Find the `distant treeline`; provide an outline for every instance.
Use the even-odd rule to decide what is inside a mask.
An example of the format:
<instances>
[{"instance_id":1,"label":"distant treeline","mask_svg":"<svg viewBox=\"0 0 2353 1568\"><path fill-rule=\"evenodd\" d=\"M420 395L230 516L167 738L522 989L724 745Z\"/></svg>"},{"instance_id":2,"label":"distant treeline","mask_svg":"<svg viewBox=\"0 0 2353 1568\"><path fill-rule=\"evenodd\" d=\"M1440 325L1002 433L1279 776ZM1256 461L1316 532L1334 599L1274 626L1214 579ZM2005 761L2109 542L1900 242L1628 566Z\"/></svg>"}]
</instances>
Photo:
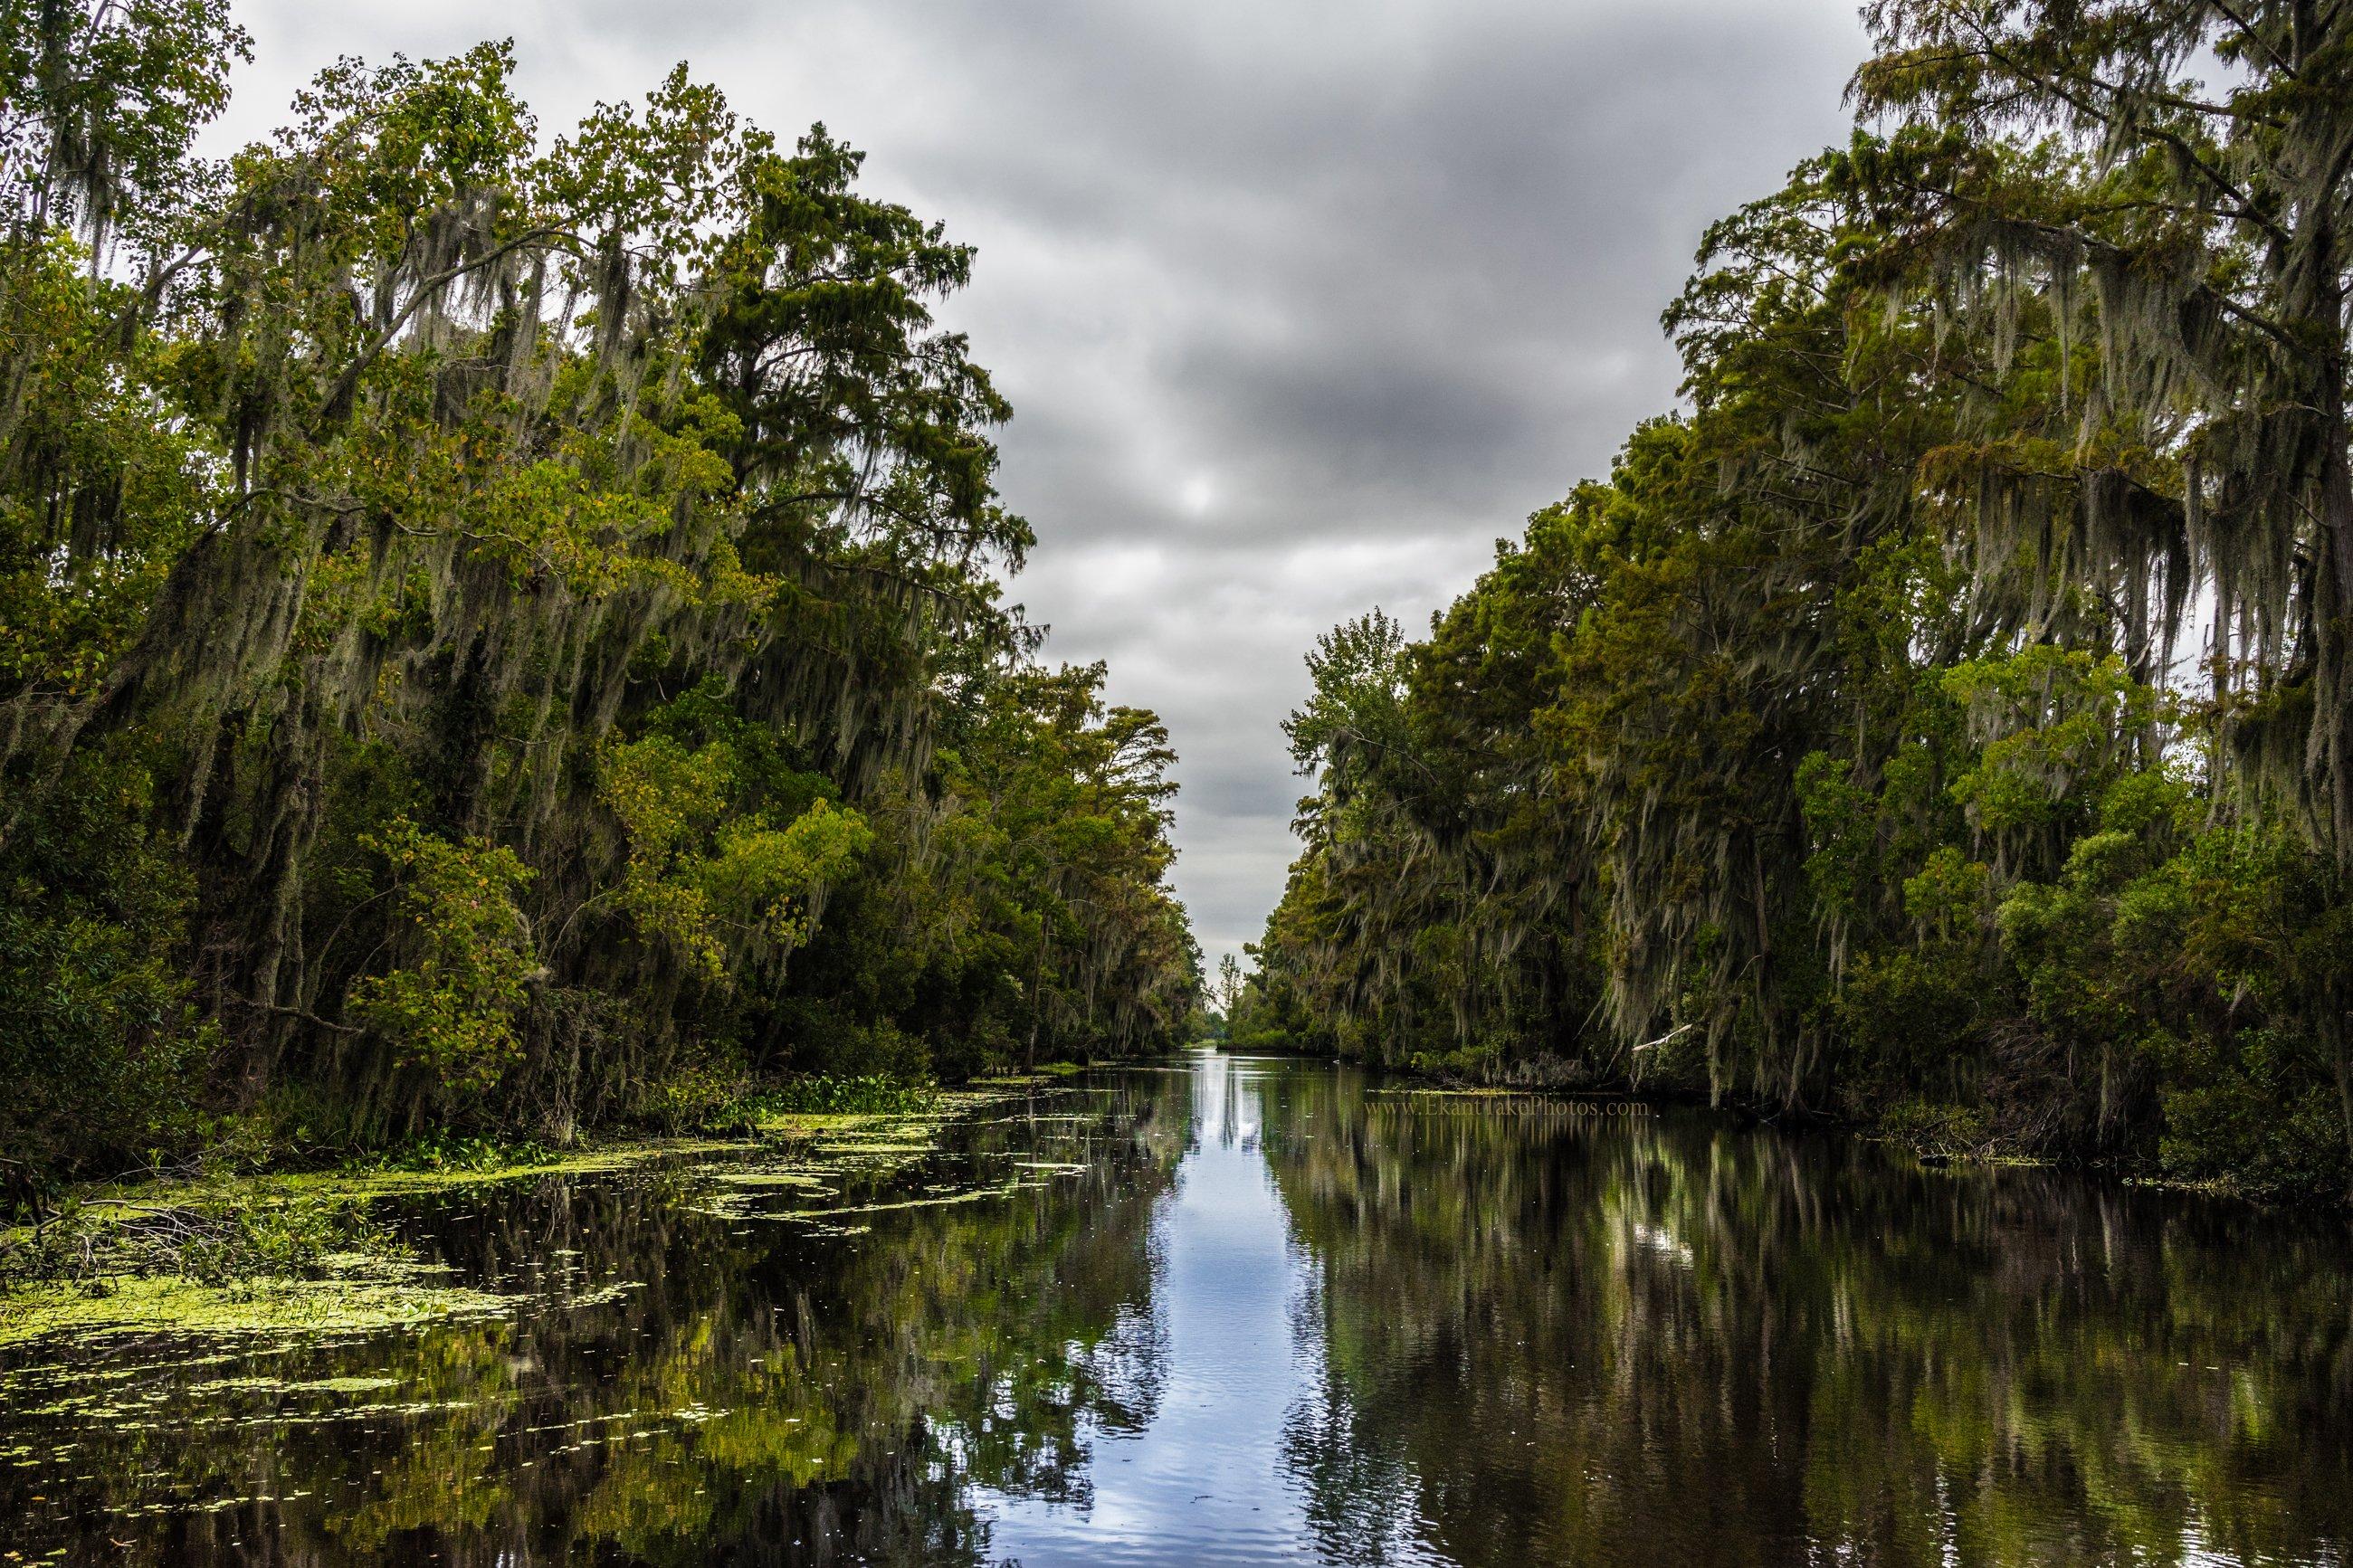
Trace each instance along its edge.
<instances>
[{"instance_id":1,"label":"distant treeline","mask_svg":"<svg viewBox=\"0 0 2353 1568\"><path fill-rule=\"evenodd\" d=\"M1877 53L1853 79L1858 132L1706 234L1696 274L1664 317L1686 366L1689 411L1636 430L1610 474L1541 512L1419 642L1377 612L1331 632L1309 658L1314 692L1288 725L1296 761L1316 780L1297 823L1304 842L1231 1032L1483 1080L1609 1084L1873 1121L1938 1149L2068 1155L2268 1194L2345 1193L2353 1175L2348 868L2353 868L2353 463L2348 463L2348 268L2353 268L2353 7L2290 0L1877 0L1865 9Z\"/></svg>"},{"instance_id":2,"label":"distant treeline","mask_svg":"<svg viewBox=\"0 0 2353 1568\"><path fill-rule=\"evenodd\" d=\"M1104 703L1102 669L1039 668L1034 632L997 590L1032 540L994 489L1002 398L930 308L967 280L971 251L854 187L860 158L817 130L786 149L683 73L551 139L511 91L509 50L324 70L276 136L216 163L190 153L247 45L221 0L0 0L0 1151L19 1184L227 1144L248 1152L345 1148L460 1130L558 1140L588 1124L707 1121L786 1071L959 1075L1008 1062L1138 1050L1183 1035L1197 1005L1198 956L1166 872L1170 750L1153 714Z\"/></svg>"}]
</instances>

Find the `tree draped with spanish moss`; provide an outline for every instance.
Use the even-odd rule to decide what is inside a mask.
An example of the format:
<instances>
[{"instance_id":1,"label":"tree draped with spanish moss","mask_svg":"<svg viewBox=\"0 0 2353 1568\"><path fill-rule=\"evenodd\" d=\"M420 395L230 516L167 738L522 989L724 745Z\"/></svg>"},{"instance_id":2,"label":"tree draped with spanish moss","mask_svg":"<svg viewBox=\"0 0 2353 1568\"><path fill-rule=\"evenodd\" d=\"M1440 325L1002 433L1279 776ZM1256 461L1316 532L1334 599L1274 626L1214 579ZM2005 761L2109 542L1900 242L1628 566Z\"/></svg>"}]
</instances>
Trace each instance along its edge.
<instances>
[{"instance_id":1,"label":"tree draped with spanish moss","mask_svg":"<svg viewBox=\"0 0 2353 1568\"><path fill-rule=\"evenodd\" d=\"M1309 660L1316 692L1291 727L1297 758L1318 785L1301 811L1304 846L1234 1029L1468 1077L1631 1087L1877 1121L1933 1148L2076 1154L2271 1193L2353 1186L2347 647L2353 543L2347 395L2346 204L2353 181L2353 8L2328 5L1885 0L1866 13L1879 48L1855 77L1858 132L1712 230L1666 323L1683 356L1688 412L1638 430L1610 476L1543 511L1419 643L1379 617L1341 628Z\"/></svg>"},{"instance_id":2,"label":"tree draped with spanish moss","mask_svg":"<svg viewBox=\"0 0 2353 1568\"><path fill-rule=\"evenodd\" d=\"M971 249L856 186L860 157L818 129L785 148L685 72L549 137L511 89L512 49L323 70L275 137L210 163L191 153L246 43L220 0L9 0L0 65L0 1067L13 1086L5 1140L52 1168L92 1168L229 1132L341 1147L451 1123L566 1138L585 1123L708 1119L786 1069L965 1073L1009 1060L1146 1048L1186 1026L1198 976L1182 910L1168 891L1166 737L1152 715L1103 703L1103 671L1038 668L1038 636L999 590L1033 541L995 488L1002 396L932 308L969 279Z\"/></svg>"}]
</instances>

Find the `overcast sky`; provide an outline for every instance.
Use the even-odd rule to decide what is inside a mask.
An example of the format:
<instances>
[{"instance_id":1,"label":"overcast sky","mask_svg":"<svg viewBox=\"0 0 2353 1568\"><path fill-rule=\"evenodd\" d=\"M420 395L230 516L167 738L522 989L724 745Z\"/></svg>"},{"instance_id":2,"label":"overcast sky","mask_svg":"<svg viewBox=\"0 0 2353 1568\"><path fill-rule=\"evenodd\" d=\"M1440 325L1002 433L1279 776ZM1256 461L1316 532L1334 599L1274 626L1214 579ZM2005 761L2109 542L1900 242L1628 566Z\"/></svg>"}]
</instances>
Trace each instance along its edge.
<instances>
[{"instance_id":1,"label":"overcast sky","mask_svg":"<svg viewBox=\"0 0 2353 1568\"><path fill-rule=\"evenodd\" d=\"M787 136L816 120L870 154L865 184L979 247L975 285L947 309L1018 411L1002 436L1004 492L1039 536L1015 595L1053 629L1048 658L1110 661L1113 699L1158 709L1181 754L1177 880L1210 962L1258 935L1294 848L1287 826L1299 793L1276 725L1304 692L1302 655L1318 631L1377 603L1419 629L1536 509L1599 473L1634 421L1672 405L1677 367L1656 323L1711 218L1772 188L1797 160L1845 134L1841 89L1862 47L1852 0L581 0L495 5L438 0L245 0L239 15L257 40L229 131L264 132L301 79L336 56L443 55L489 36L516 39L522 90L554 132L596 100L636 99L681 58L752 119Z\"/></svg>"}]
</instances>

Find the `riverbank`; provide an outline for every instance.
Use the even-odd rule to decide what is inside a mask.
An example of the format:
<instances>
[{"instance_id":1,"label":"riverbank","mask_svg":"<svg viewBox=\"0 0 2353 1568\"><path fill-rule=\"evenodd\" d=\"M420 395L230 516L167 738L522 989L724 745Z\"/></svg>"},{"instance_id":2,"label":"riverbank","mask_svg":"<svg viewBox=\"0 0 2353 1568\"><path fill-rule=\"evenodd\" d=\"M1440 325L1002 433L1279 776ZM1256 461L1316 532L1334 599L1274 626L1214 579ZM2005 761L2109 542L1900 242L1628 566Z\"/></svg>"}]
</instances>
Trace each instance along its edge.
<instances>
[{"instance_id":1,"label":"riverbank","mask_svg":"<svg viewBox=\"0 0 2353 1568\"><path fill-rule=\"evenodd\" d=\"M1901 1150L1926 1166L1937 1168L2042 1169L2080 1173L2133 1188L2227 1200L2271 1210L2309 1204L2337 1210L2353 1209L2353 1195L2340 1191L2286 1192L2255 1186L2226 1177L2169 1175L2158 1160L2130 1155L2096 1156L2032 1146L1997 1129L1981 1109L1914 1099L1848 1112L1799 1110L1769 1112L1739 1101L1712 1106L1702 1093L1686 1090L1641 1090L1622 1080L1599 1080L1576 1072L1546 1073L1544 1062L1516 1064L1517 1072L1493 1082L1443 1062L1372 1066L1289 1044L1255 1037L1238 1043L1218 1042L1213 1048L1230 1054L1345 1064L1413 1087L1404 1092L1468 1098L1535 1096L1567 1104L1639 1106L1652 1113L1672 1110L1704 1110L1754 1125L1806 1130Z\"/></svg>"},{"instance_id":2,"label":"riverbank","mask_svg":"<svg viewBox=\"0 0 2353 1568\"><path fill-rule=\"evenodd\" d=\"M37 1223L0 1229L0 1347L52 1335L165 1331L242 1335L343 1333L504 1312L511 1298L457 1281L447 1268L428 1263L378 1213L384 1200L517 1184L677 1170L723 1161L723 1186L818 1184L852 1160L869 1168L905 1163L930 1152L945 1125L1084 1069L1060 1062L1027 1073L976 1079L955 1088L817 1085L799 1094L776 1093L728 1134L596 1139L564 1151L470 1140L415 1147L390 1160L329 1170L210 1170L152 1174L69 1188Z\"/></svg>"}]
</instances>

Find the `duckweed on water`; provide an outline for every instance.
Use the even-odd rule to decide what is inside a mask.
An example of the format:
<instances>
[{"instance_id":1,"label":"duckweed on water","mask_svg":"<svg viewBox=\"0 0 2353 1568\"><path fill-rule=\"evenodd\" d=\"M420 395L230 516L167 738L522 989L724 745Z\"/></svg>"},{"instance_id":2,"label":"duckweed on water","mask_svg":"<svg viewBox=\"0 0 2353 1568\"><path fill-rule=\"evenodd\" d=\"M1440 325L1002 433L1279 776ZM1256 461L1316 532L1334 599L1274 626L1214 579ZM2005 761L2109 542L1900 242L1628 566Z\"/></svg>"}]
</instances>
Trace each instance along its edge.
<instances>
[{"instance_id":1,"label":"duckweed on water","mask_svg":"<svg viewBox=\"0 0 2353 1568\"><path fill-rule=\"evenodd\" d=\"M353 1334L453 1319L495 1315L512 1307L512 1300L449 1283L445 1272L412 1263L374 1258L350 1260L351 1271L337 1278L246 1281L235 1286L208 1285L182 1276L135 1277L107 1282L100 1294L79 1284L56 1283L20 1288L0 1297L0 1347L52 1335L154 1333L252 1336Z\"/></svg>"},{"instance_id":2,"label":"duckweed on water","mask_svg":"<svg viewBox=\"0 0 2353 1568\"><path fill-rule=\"evenodd\" d=\"M246 1376L217 1379L190 1385L188 1394L242 1392L290 1394L312 1393L343 1394L372 1393L397 1386L400 1380L387 1376L340 1376L301 1381Z\"/></svg>"},{"instance_id":3,"label":"duckweed on water","mask_svg":"<svg viewBox=\"0 0 2353 1568\"><path fill-rule=\"evenodd\" d=\"M536 1152L532 1157L503 1164L456 1165L436 1169L390 1168L275 1178L295 1190L347 1197L376 1197L430 1193L526 1180L615 1174L662 1161L742 1151L748 1146L742 1141L706 1139L668 1139L596 1146L558 1154Z\"/></svg>"},{"instance_id":4,"label":"duckweed on water","mask_svg":"<svg viewBox=\"0 0 2353 1568\"><path fill-rule=\"evenodd\" d=\"M161 1333L258 1338L354 1334L512 1312L525 1298L462 1285L450 1271L422 1264L364 1214L375 1202L519 1180L613 1175L652 1164L678 1165L718 1189L714 1199L690 1206L717 1217L787 1217L756 1209L763 1194L784 1191L806 1203L833 1194L832 1179L852 1171L871 1179L936 1153L944 1124L1015 1097L1020 1085L928 1092L901 1110L797 1110L765 1116L755 1141L661 1139L554 1154L530 1149L517 1163L452 1160L435 1169L394 1169L127 1184L85 1194L78 1212L89 1217L76 1268L0 1276L0 1347L53 1336ZM1010 1181L892 1205L793 1210L789 1217L820 1223L828 1213L965 1202L1014 1189ZM197 1215L203 1236L257 1237L263 1242L237 1250L206 1240L204 1253L156 1245L153 1234L185 1232ZM631 1284L613 1281L565 1296L573 1307L617 1300ZM694 1156L755 1157L763 1148L791 1152L791 1162L736 1167ZM34 1256L19 1239L16 1258Z\"/></svg>"}]
</instances>

